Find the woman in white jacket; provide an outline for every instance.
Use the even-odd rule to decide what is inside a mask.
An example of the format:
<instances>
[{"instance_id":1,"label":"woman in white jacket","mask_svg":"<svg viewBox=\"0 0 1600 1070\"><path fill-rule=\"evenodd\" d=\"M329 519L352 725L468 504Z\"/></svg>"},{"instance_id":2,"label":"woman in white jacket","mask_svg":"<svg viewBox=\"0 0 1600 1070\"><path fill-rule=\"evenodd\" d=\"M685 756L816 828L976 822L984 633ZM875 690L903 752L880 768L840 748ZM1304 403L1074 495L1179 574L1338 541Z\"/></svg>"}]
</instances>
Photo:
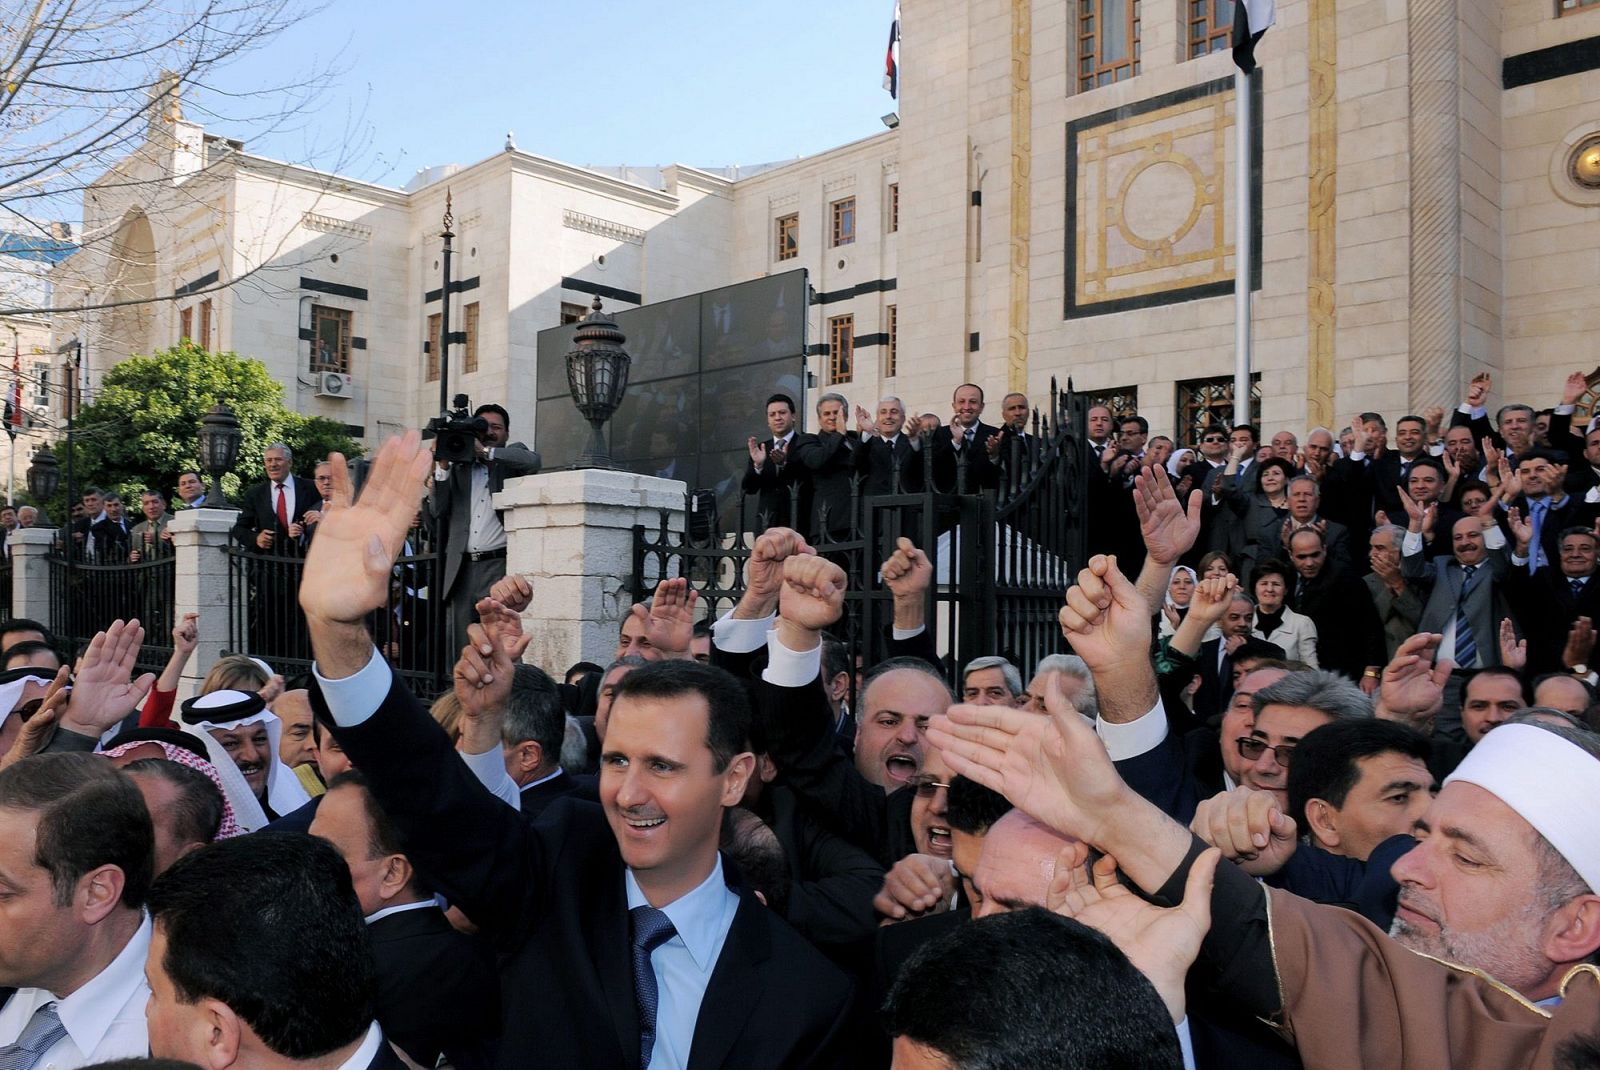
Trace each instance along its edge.
<instances>
[{"instance_id":1,"label":"woman in white jacket","mask_svg":"<svg viewBox=\"0 0 1600 1070\"><path fill-rule=\"evenodd\" d=\"M1318 668L1317 653L1318 635L1316 625L1309 617L1299 614L1286 606L1286 598L1293 573L1287 564L1274 560L1257 566L1253 589L1257 605L1253 635L1282 648L1288 660L1301 662L1313 668Z\"/></svg>"}]
</instances>

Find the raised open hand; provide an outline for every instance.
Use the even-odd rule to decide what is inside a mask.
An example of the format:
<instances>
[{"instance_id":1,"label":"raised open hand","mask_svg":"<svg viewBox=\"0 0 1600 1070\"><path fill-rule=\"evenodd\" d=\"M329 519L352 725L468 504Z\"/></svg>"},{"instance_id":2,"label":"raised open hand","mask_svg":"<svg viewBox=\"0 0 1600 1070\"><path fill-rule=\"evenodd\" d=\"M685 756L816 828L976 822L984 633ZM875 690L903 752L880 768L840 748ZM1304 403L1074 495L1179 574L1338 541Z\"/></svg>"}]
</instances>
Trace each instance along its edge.
<instances>
[{"instance_id":1,"label":"raised open hand","mask_svg":"<svg viewBox=\"0 0 1600 1070\"><path fill-rule=\"evenodd\" d=\"M1509 616L1501 619L1498 630L1498 638L1502 664L1506 667L1520 672L1526 666L1527 656L1527 644L1525 640L1519 640L1512 620Z\"/></svg>"},{"instance_id":2,"label":"raised open hand","mask_svg":"<svg viewBox=\"0 0 1600 1070\"><path fill-rule=\"evenodd\" d=\"M1118 570L1115 557L1096 555L1079 574L1077 584L1068 590L1065 604L1058 615L1063 635L1096 675L1115 671L1132 661L1148 662L1148 649L1150 641L1151 609L1134 585Z\"/></svg>"},{"instance_id":3,"label":"raised open hand","mask_svg":"<svg viewBox=\"0 0 1600 1070\"><path fill-rule=\"evenodd\" d=\"M453 688L465 716L473 719L494 718L496 726L508 703L516 664L533 637L522 633L520 619L515 612L492 598L485 598L476 604L481 622L469 625L467 632L468 642L453 670ZM469 752L479 752L479 746L469 746ZM492 741L494 731L485 734Z\"/></svg>"},{"instance_id":4,"label":"raised open hand","mask_svg":"<svg viewBox=\"0 0 1600 1070\"><path fill-rule=\"evenodd\" d=\"M1187 507L1174 488L1165 467L1145 467L1135 478L1133 496L1148 556L1160 564L1171 565L1192 548L1199 534L1202 514L1203 494L1197 490L1188 496Z\"/></svg>"},{"instance_id":5,"label":"raised open hand","mask_svg":"<svg viewBox=\"0 0 1600 1070\"><path fill-rule=\"evenodd\" d=\"M780 621L809 632L819 632L836 622L841 615L847 580L843 569L833 562L815 555L798 555L787 558L783 563L783 582L779 602Z\"/></svg>"},{"instance_id":6,"label":"raised open hand","mask_svg":"<svg viewBox=\"0 0 1600 1070\"><path fill-rule=\"evenodd\" d=\"M688 656L693 633L695 607L698 601L698 593L689 584L687 579L680 577L662 580L656 588L649 607L641 603L633 606L629 612L643 624L651 646L661 652L663 658L670 660Z\"/></svg>"},{"instance_id":7,"label":"raised open hand","mask_svg":"<svg viewBox=\"0 0 1600 1070\"><path fill-rule=\"evenodd\" d=\"M1397 649L1395 657L1386 665L1381 675L1376 714L1379 718L1398 721L1422 730L1430 725L1442 704L1444 690L1455 665L1447 659L1434 661L1443 637L1437 633L1417 633L1404 640Z\"/></svg>"},{"instance_id":8,"label":"raised open hand","mask_svg":"<svg viewBox=\"0 0 1600 1070\"><path fill-rule=\"evenodd\" d=\"M1106 935L1153 984L1176 1024L1185 1018L1185 979L1211 926L1211 895L1220 854L1214 847L1200 855L1190 868L1181 905L1164 909L1137 896L1117 880L1117 860L1108 854L1097 860L1090 875L1082 864L1069 865L1080 845L1072 845L1062 850L1047 899L1048 907Z\"/></svg>"},{"instance_id":9,"label":"raised open hand","mask_svg":"<svg viewBox=\"0 0 1600 1070\"><path fill-rule=\"evenodd\" d=\"M751 462L758 469L764 466L767 458L767 449L761 441L752 436L747 439L747 448Z\"/></svg>"},{"instance_id":10,"label":"raised open hand","mask_svg":"<svg viewBox=\"0 0 1600 1070\"><path fill-rule=\"evenodd\" d=\"M1531 545L1533 534L1531 520L1523 516L1522 512L1514 506L1506 511L1507 524L1515 541L1517 556L1525 556Z\"/></svg>"},{"instance_id":11,"label":"raised open hand","mask_svg":"<svg viewBox=\"0 0 1600 1070\"><path fill-rule=\"evenodd\" d=\"M1587 616L1579 616L1570 628L1562 656L1563 664L1570 669L1580 666L1588 666L1596 642L1596 633L1592 620Z\"/></svg>"},{"instance_id":12,"label":"raised open hand","mask_svg":"<svg viewBox=\"0 0 1600 1070\"><path fill-rule=\"evenodd\" d=\"M117 620L104 632L97 633L79 660L69 700L60 721L62 729L98 737L113 727L142 703L157 679L154 673L146 673L135 680L130 678L144 637L144 630L137 620Z\"/></svg>"},{"instance_id":13,"label":"raised open hand","mask_svg":"<svg viewBox=\"0 0 1600 1070\"><path fill-rule=\"evenodd\" d=\"M41 703L27 720L8 752L0 756L0 771L24 759L40 752L48 743L71 694L67 686L71 669L63 665L44 693Z\"/></svg>"},{"instance_id":14,"label":"raised open hand","mask_svg":"<svg viewBox=\"0 0 1600 1070\"><path fill-rule=\"evenodd\" d=\"M363 625L367 614L387 604L393 564L400 556L431 468L431 453L421 447L420 434L413 429L387 440L377 452L359 499L355 499L343 454L330 454L334 507L325 512L304 563L299 591L300 604L309 621Z\"/></svg>"},{"instance_id":15,"label":"raised open hand","mask_svg":"<svg viewBox=\"0 0 1600 1070\"><path fill-rule=\"evenodd\" d=\"M1574 405L1588 389L1588 379L1582 371L1577 371L1568 375L1565 381L1562 399L1562 405Z\"/></svg>"},{"instance_id":16,"label":"raised open hand","mask_svg":"<svg viewBox=\"0 0 1600 1070\"><path fill-rule=\"evenodd\" d=\"M858 431L864 438L875 431L875 422L873 416L863 406L857 405L855 409L855 413Z\"/></svg>"}]
</instances>

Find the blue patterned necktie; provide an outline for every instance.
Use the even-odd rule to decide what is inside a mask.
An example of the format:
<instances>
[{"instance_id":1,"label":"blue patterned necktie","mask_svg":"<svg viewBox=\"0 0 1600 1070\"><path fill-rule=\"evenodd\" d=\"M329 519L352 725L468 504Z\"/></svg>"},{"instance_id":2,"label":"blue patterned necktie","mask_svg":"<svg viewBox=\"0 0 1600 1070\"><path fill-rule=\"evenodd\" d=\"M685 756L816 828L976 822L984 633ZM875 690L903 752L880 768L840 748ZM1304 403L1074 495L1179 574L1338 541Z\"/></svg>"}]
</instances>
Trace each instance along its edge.
<instances>
[{"instance_id":1,"label":"blue patterned necktie","mask_svg":"<svg viewBox=\"0 0 1600 1070\"><path fill-rule=\"evenodd\" d=\"M1466 607L1468 596L1475 587L1477 566L1464 566L1462 586L1457 603L1455 649L1455 663L1463 669L1475 667L1477 658L1475 638Z\"/></svg>"},{"instance_id":2,"label":"blue patterned necktie","mask_svg":"<svg viewBox=\"0 0 1600 1070\"><path fill-rule=\"evenodd\" d=\"M60 1023L55 1002L49 1002L37 1009L15 1043L0 1047L0 1070L30 1070L38 1064L44 1053L66 1036L66 1028Z\"/></svg>"},{"instance_id":3,"label":"blue patterned necktie","mask_svg":"<svg viewBox=\"0 0 1600 1070\"><path fill-rule=\"evenodd\" d=\"M1575 578L1569 580L1571 592L1575 600L1580 597L1584 587L1583 581Z\"/></svg>"},{"instance_id":4,"label":"blue patterned necktie","mask_svg":"<svg viewBox=\"0 0 1600 1070\"><path fill-rule=\"evenodd\" d=\"M1531 522L1532 533L1528 567L1529 575L1534 575L1542 564L1543 552L1541 541L1545 515L1550 505L1550 498L1540 498L1530 502Z\"/></svg>"},{"instance_id":5,"label":"blue patterned necktie","mask_svg":"<svg viewBox=\"0 0 1600 1070\"><path fill-rule=\"evenodd\" d=\"M650 956L655 949L677 934L667 914L646 904L631 909L633 967L640 1036L640 1070L648 1070L655 1040L658 1003L658 990ZM0 1070L8 1070L5 1066L0 1066Z\"/></svg>"}]
</instances>

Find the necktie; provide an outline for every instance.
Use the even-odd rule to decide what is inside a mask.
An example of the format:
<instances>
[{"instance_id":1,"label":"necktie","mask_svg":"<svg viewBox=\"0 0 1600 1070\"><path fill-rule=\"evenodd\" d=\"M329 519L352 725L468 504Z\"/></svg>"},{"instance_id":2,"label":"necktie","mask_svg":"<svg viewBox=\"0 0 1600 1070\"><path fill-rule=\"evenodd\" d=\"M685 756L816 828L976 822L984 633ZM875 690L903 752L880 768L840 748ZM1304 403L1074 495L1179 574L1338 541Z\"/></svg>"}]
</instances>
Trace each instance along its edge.
<instances>
[{"instance_id":1,"label":"necktie","mask_svg":"<svg viewBox=\"0 0 1600 1070\"><path fill-rule=\"evenodd\" d=\"M1542 498L1530 502L1532 536L1528 568L1529 574L1535 574L1542 563L1543 553L1541 542L1543 523L1551 501L1547 498Z\"/></svg>"},{"instance_id":2,"label":"necktie","mask_svg":"<svg viewBox=\"0 0 1600 1070\"><path fill-rule=\"evenodd\" d=\"M653 950L674 936L676 931L671 921L664 912L646 905L632 908L630 912L632 927L632 952L636 999L640 1033L640 1070L648 1070L655 1040L658 997L656 980L650 957ZM0 1065L0 1070L8 1069Z\"/></svg>"},{"instance_id":3,"label":"necktie","mask_svg":"<svg viewBox=\"0 0 1600 1070\"><path fill-rule=\"evenodd\" d=\"M1462 586L1457 604L1455 645L1455 662L1461 669L1476 667L1476 644L1471 623L1466 608L1468 596L1475 587L1477 566L1464 566Z\"/></svg>"},{"instance_id":4,"label":"necktie","mask_svg":"<svg viewBox=\"0 0 1600 1070\"><path fill-rule=\"evenodd\" d=\"M1295 591L1295 602L1297 606L1303 602L1307 585L1305 579L1302 575L1301 577L1297 577Z\"/></svg>"},{"instance_id":5,"label":"necktie","mask_svg":"<svg viewBox=\"0 0 1600 1070\"><path fill-rule=\"evenodd\" d=\"M1578 579L1570 579L1569 583L1572 594L1575 600L1580 597L1584 587L1583 581Z\"/></svg>"},{"instance_id":6,"label":"necktie","mask_svg":"<svg viewBox=\"0 0 1600 1070\"><path fill-rule=\"evenodd\" d=\"M287 529L289 525L289 520L286 501L286 495L284 485L280 482L277 486L276 514L280 528Z\"/></svg>"},{"instance_id":7,"label":"necktie","mask_svg":"<svg viewBox=\"0 0 1600 1070\"><path fill-rule=\"evenodd\" d=\"M44 1053L66 1036L66 1030L59 1020L55 1002L43 1004L36 1010L16 1042L0 1048L0 1070L30 1070L37 1065Z\"/></svg>"}]
</instances>

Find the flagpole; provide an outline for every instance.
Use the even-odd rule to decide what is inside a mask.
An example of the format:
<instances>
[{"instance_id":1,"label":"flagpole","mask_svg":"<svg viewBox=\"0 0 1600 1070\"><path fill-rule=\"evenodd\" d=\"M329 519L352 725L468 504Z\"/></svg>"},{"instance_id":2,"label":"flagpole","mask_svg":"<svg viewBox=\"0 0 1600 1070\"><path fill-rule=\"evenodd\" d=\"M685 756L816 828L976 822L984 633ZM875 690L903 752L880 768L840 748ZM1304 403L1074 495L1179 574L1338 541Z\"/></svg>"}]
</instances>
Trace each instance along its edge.
<instances>
[{"instance_id":1,"label":"flagpole","mask_svg":"<svg viewBox=\"0 0 1600 1070\"><path fill-rule=\"evenodd\" d=\"M1235 234L1236 261L1235 298L1235 334L1234 423L1240 424L1252 423L1251 392L1250 386L1252 358L1251 315L1251 280L1254 257L1252 216L1253 170L1252 150L1251 85L1250 74L1235 66L1236 188Z\"/></svg>"}]
</instances>

